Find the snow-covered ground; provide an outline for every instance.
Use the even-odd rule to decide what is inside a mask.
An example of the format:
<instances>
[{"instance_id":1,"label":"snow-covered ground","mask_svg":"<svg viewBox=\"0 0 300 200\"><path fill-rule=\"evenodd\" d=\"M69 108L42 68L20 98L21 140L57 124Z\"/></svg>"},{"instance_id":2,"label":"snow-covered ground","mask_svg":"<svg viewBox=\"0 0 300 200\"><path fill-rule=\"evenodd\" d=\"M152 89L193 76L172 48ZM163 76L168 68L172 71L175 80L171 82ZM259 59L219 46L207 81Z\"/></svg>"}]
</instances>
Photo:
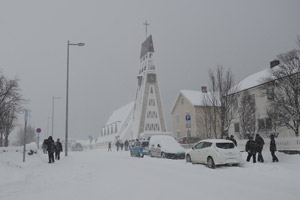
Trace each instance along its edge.
<instances>
[{"instance_id":1,"label":"snow-covered ground","mask_svg":"<svg viewBox=\"0 0 300 200\"><path fill-rule=\"evenodd\" d=\"M147 157L141 158L130 157L128 152L108 152L104 149L86 150L82 152L69 152L68 158L62 154L62 159L52 164L48 164L47 156L40 151L32 156L26 156L26 162L22 163L22 153L11 149L7 152L0 151L0 200L33 200L37 199L48 200L59 199L70 200L87 200L91 199L116 200L160 200L165 199L186 200L199 199L222 200L226 199L235 200L257 200L261 199L280 200L284 199L293 200L300 199L299 187L300 181L300 156L277 153L280 163L272 163L269 151L264 152L265 163L245 163L240 167L220 167L214 170L201 165L194 165L181 160L171 160ZM244 161L246 155L242 154Z\"/></svg>"}]
</instances>

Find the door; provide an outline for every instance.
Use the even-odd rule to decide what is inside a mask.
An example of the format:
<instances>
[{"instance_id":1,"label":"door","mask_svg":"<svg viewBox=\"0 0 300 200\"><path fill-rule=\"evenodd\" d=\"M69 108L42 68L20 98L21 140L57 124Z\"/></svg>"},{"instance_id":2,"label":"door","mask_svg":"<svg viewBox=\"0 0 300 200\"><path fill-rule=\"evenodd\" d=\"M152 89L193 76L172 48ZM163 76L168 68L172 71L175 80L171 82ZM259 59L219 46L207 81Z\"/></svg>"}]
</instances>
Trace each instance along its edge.
<instances>
[{"instance_id":1,"label":"door","mask_svg":"<svg viewBox=\"0 0 300 200\"><path fill-rule=\"evenodd\" d=\"M196 163L200 163L201 159L200 156L201 158L201 150L204 144L204 142L199 142L201 143L196 144L193 148L190 154L191 156L192 162Z\"/></svg>"}]
</instances>

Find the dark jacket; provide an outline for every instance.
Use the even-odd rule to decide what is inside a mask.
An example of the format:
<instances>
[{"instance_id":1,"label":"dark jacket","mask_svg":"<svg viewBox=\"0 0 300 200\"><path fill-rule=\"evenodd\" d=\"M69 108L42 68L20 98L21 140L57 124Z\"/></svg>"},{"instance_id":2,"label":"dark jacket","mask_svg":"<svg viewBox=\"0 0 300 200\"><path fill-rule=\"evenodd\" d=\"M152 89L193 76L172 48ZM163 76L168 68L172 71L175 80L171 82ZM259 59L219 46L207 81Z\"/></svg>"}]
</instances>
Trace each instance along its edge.
<instances>
[{"instance_id":1,"label":"dark jacket","mask_svg":"<svg viewBox=\"0 0 300 200\"><path fill-rule=\"evenodd\" d=\"M276 144L275 140L273 139L271 139L270 144L270 151L277 151Z\"/></svg>"},{"instance_id":2,"label":"dark jacket","mask_svg":"<svg viewBox=\"0 0 300 200\"><path fill-rule=\"evenodd\" d=\"M55 152L62 152L63 151L61 142L57 141L55 143Z\"/></svg>"},{"instance_id":3,"label":"dark jacket","mask_svg":"<svg viewBox=\"0 0 300 200\"><path fill-rule=\"evenodd\" d=\"M248 140L245 147L245 150L250 153L254 153L253 154L257 152L257 145L255 141L253 140L254 141Z\"/></svg>"},{"instance_id":4,"label":"dark jacket","mask_svg":"<svg viewBox=\"0 0 300 200\"><path fill-rule=\"evenodd\" d=\"M255 139L256 145L257 143L258 150L262 150L263 147L265 143L263 139L260 135L256 135Z\"/></svg>"},{"instance_id":5,"label":"dark jacket","mask_svg":"<svg viewBox=\"0 0 300 200\"><path fill-rule=\"evenodd\" d=\"M232 137L228 140L231 140L235 145L236 147L237 145L237 141L233 138Z\"/></svg>"},{"instance_id":6,"label":"dark jacket","mask_svg":"<svg viewBox=\"0 0 300 200\"><path fill-rule=\"evenodd\" d=\"M48 153L54 153L55 149L55 145L53 139L48 139L47 142L47 149Z\"/></svg>"}]
</instances>

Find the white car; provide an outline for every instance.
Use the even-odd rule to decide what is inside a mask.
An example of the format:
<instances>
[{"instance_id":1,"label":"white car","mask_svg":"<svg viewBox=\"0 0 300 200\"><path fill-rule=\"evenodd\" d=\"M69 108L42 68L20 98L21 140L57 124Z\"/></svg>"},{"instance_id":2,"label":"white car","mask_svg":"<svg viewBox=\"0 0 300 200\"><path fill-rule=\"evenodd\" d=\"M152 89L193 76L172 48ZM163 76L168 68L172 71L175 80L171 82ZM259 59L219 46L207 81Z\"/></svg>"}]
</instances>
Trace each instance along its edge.
<instances>
[{"instance_id":1,"label":"white car","mask_svg":"<svg viewBox=\"0 0 300 200\"><path fill-rule=\"evenodd\" d=\"M202 140L192 147L192 149L186 153L186 161L188 162L205 164L210 168L215 168L215 166L220 165L235 165L239 166L242 161L242 156L240 152L232 141L228 140L218 139L210 139L206 140Z\"/></svg>"},{"instance_id":2,"label":"white car","mask_svg":"<svg viewBox=\"0 0 300 200\"><path fill-rule=\"evenodd\" d=\"M172 136L166 135L153 135L155 136L151 136L149 143L149 155L152 157L172 158L175 159L175 158L184 159L185 157L185 149L182 147L180 145Z\"/></svg>"}]
</instances>

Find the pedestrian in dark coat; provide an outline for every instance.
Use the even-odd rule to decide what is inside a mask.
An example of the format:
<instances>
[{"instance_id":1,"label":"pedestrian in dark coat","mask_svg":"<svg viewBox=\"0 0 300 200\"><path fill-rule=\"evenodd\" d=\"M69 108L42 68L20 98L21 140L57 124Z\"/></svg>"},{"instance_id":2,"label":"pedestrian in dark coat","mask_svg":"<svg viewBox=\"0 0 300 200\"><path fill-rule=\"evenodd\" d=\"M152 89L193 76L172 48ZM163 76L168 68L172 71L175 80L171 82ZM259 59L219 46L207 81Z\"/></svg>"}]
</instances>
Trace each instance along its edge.
<instances>
[{"instance_id":1,"label":"pedestrian in dark coat","mask_svg":"<svg viewBox=\"0 0 300 200\"><path fill-rule=\"evenodd\" d=\"M264 162L264 160L262 154L263 147L265 143L262 137L258 134L256 134L255 141L257 145L258 159L259 162Z\"/></svg>"},{"instance_id":2,"label":"pedestrian in dark coat","mask_svg":"<svg viewBox=\"0 0 300 200\"><path fill-rule=\"evenodd\" d=\"M118 152L119 150L120 144L119 139L116 143L117 149Z\"/></svg>"},{"instance_id":3,"label":"pedestrian in dark coat","mask_svg":"<svg viewBox=\"0 0 300 200\"><path fill-rule=\"evenodd\" d=\"M49 161L49 163L54 163L54 158L55 146L54 141L51 136L49 136L47 142L47 149Z\"/></svg>"},{"instance_id":4,"label":"pedestrian in dark coat","mask_svg":"<svg viewBox=\"0 0 300 200\"><path fill-rule=\"evenodd\" d=\"M111 142L109 142L108 147L108 151L112 151L111 146Z\"/></svg>"},{"instance_id":5,"label":"pedestrian in dark coat","mask_svg":"<svg viewBox=\"0 0 300 200\"><path fill-rule=\"evenodd\" d=\"M278 162L279 161L276 155L275 154L276 150L277 152L276 143L274 137L274 135L271 135L270 147L270 151L272 156L272 161L274 162Z\"/></svg>"},{"instance_id":6,"label":"pedestrian in dark coat","mask_svg":"<svg viewBox=\"0 0 300 200\"><path fill-rule=\"evenodd\" d=\"M229 139L230 140L236 145L234 146L237 146L237 142L232 134Z\"/></svg>"},{"instance_id":7,"label":"pedestrian in dark coat","mask_svg":"<svg viewBox=\"0 0 300 200\"><path fill-rule=\"evenodd\" d=\"M253 158L253 163L256 163L256 155L257 147L256 143L253 138L252 135L247 142L246 145L245 149L247 153L248 151L247 162L251 161L250 160L252 156Z\"/></svg>"},{"instance_id":8,"label":"pedestrian in dark coat","mask_svg":"<svg viewBox=\"0 0 300 200\"><path fill-rule=\"evenodd\" d=\"M42 144L43 153L46 154L47 154L47 139L44 139L43 143Z\"/></svg>"},{"instance_id":9,"label":"pedestrian in dark coat","mask_svg":"<svg viewBox=\"0 0 300 200\"><path fill-rule=\"evenodd\" d=\"M55 143L55 158L58 160L60 160L60 152L62 152L63 151L62 146L62 145L59 138L58 138L56 142Z\"/></svg>"},{"instance_id":10,"label":"pedestrian in dark coat","mask_svg":"<svg viewBox=\"0 0 300 200\"><path fill-rule=\"evenodd\" d=\"M123 151L123 149L124 143L122 142L120 143L121 151Z\"/></svg>"}]
</instances>

